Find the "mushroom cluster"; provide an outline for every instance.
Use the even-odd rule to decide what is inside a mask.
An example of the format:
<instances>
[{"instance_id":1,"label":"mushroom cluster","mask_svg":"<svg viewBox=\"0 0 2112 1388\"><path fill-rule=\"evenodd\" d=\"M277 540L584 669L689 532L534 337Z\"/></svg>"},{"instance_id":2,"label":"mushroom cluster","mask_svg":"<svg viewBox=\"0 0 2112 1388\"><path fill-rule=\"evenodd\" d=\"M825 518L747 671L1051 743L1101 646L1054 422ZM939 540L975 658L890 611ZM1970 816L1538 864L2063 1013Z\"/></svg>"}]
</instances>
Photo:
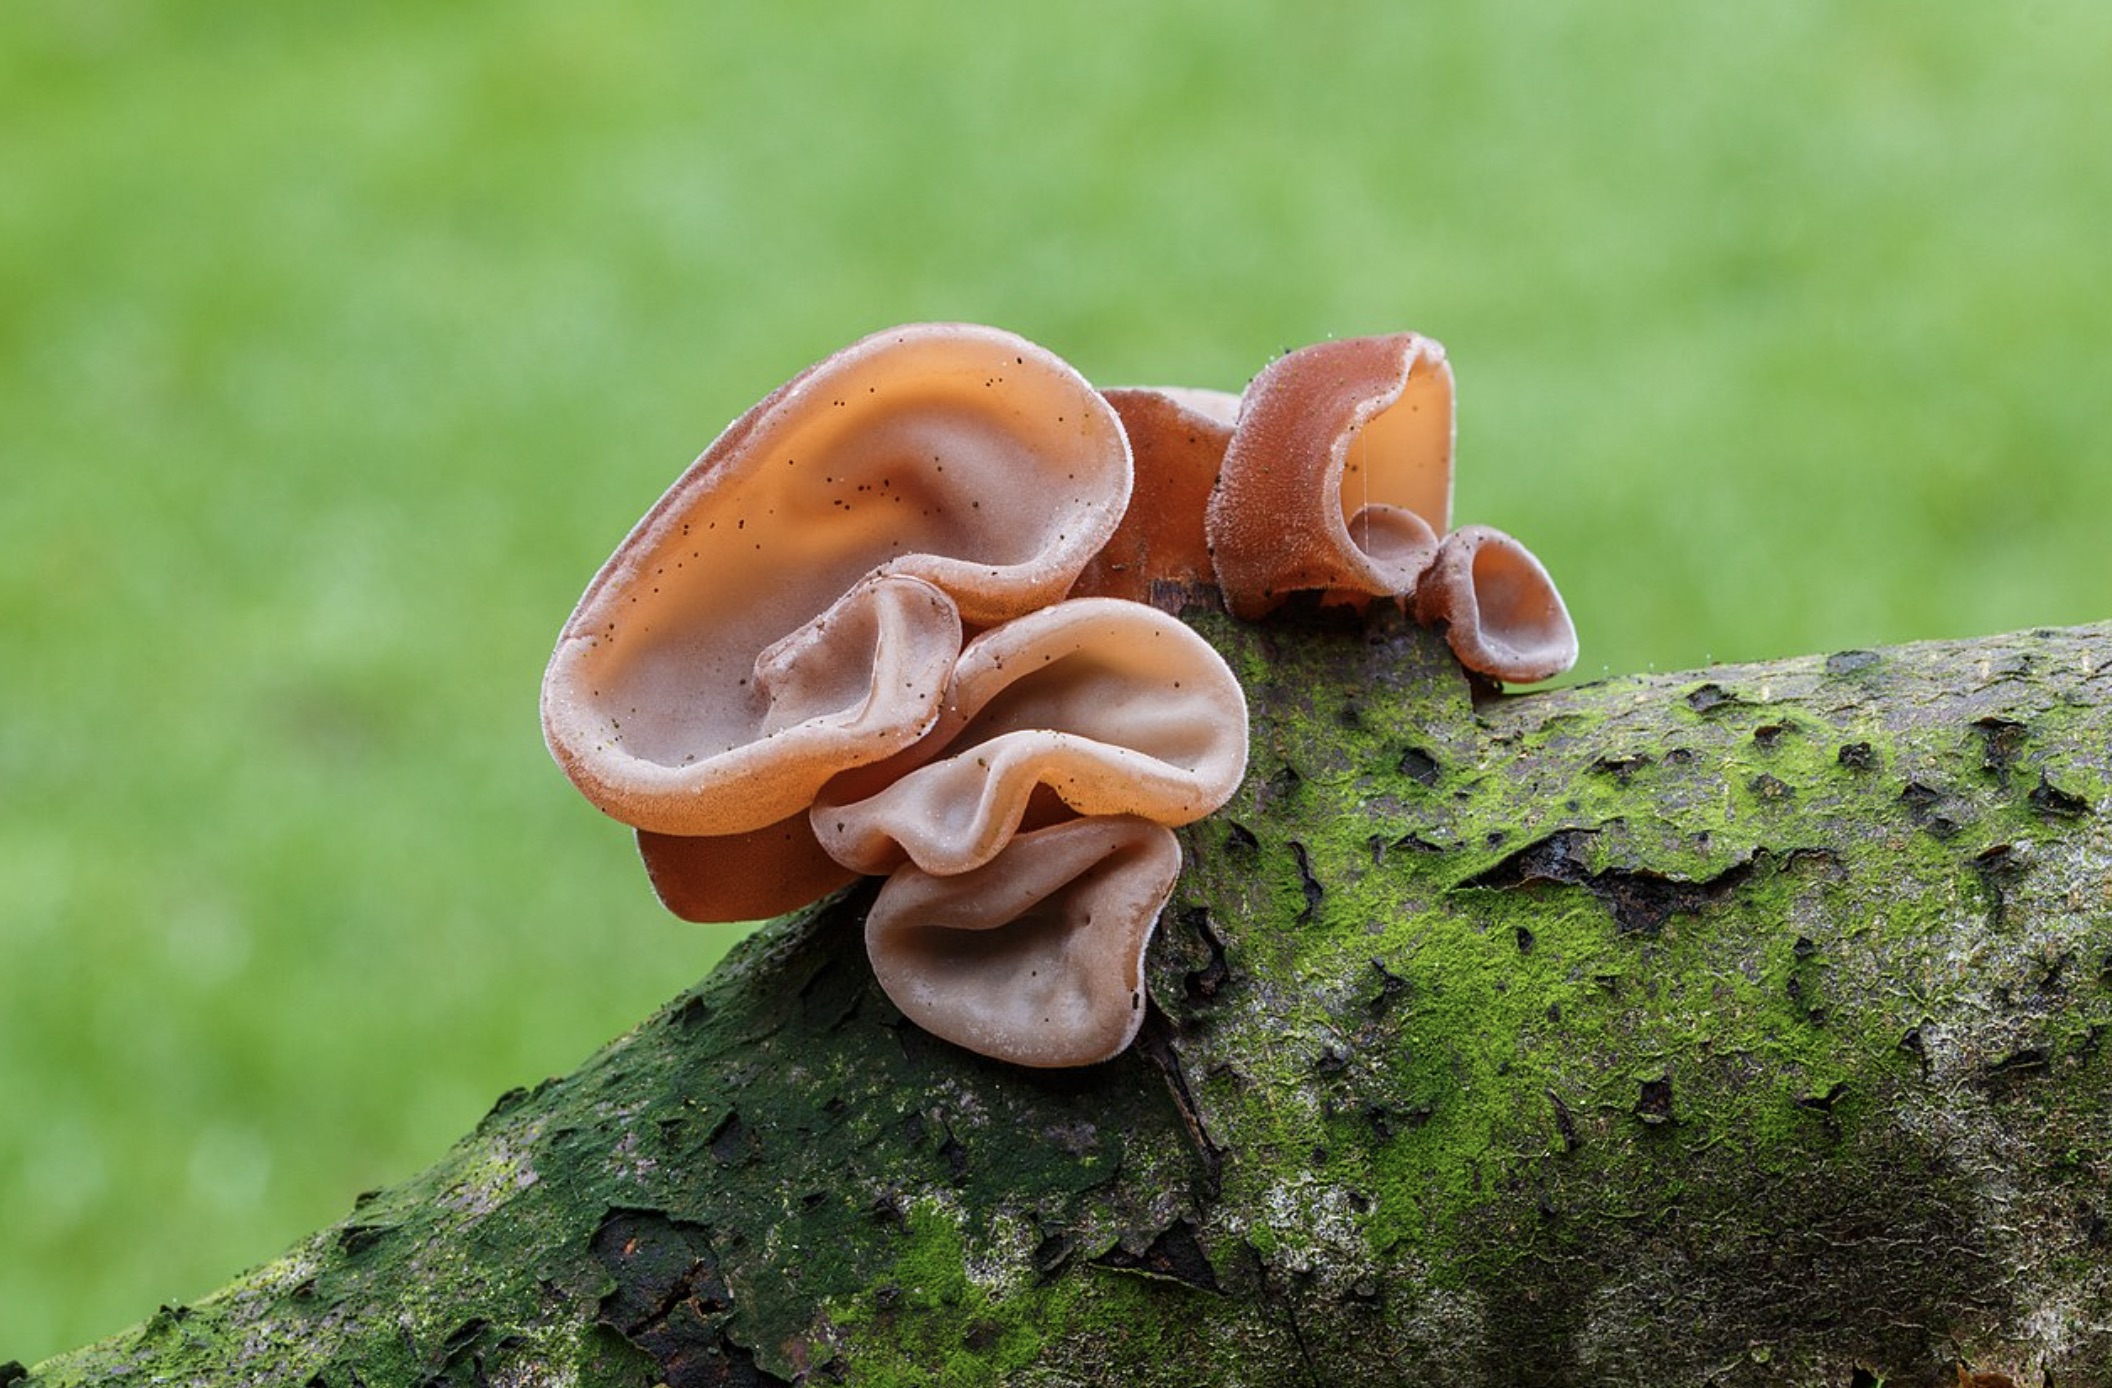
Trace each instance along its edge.
<instances>
[{"instance_id":1,"label":"mushroom cluster","mask_svg":"<svg viewBox=\"0 0 2112 1388\"><path fill-rule=\"evenodd\" d=\"M634 829L652 887L673 913L697 921L751 920L803 906L864 874L886 878L867 914L866 941L878 982L907 1017L944 1039L1025 1066L1075 1066L1110 1058L1131 1043L1144 1016L1143 954L1181 868L1174 828L1206 816L1232 796L1246 770L1247 712L1238 682L1216 651L1152 600L1220 587L1234 615L1258 618L1301 589L1341 602L1403 599L1421 620L1443 623L1462 662L1499 680L1545 679L1575 659L1574 631L1545 571L1515 540L1478 526L1449 533L1452 381L1437 344L1411 334L1324 344L1279 358L1240 395L1176 388L1099 391L1048 350L991 327L928 323L869 336L799 374L734 421L635 527L591 582L561 634L543 683L542 724L556 761L593 804Z\"/></svg>"}]
</instances>

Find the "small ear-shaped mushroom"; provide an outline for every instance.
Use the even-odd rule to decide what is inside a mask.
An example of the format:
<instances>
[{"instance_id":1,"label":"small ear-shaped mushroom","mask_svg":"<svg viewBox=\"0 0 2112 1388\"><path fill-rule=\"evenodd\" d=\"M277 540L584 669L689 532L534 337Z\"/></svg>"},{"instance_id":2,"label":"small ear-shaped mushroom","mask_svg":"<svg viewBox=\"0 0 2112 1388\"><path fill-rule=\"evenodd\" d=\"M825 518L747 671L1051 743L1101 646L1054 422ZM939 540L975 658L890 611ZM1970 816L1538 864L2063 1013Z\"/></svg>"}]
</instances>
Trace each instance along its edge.
<instances>
[{"instance_id":1,"label":"small ear-shaped mushroom","mask_svg":"<svg viewBox=\"0 0 2112 1388\"><path fill-rule=\"evenodd\" d=\"M816 618L758 652L750 651L742 675L729 679L737 654L698 650L694 669L667 660L627 672L598 671L572 652L591 649L592 633L562 646L544 685L543 711L547 741L562 766L591 802L634 828L683 836L737 834L767 826L808 807L823 784L844 769L878 762L912 744L937 718L946 681L962 643L959 616L947 594L920 579L883 573L859 584Z\"/></svg>"},{"instance_id":2,"label":"small ear-shaped mushroom","mask_svg":"<svg viewBox=\"0 0 2112 1388\"><path fill-rule=\"evenodd\" d=\"M1074 1067L1109 1059L1130 1045L1145 1014L1142 956L1180 870L1181 852L1170 829L1132 818L1077 819L1020 835L987 864L960 875L936 876L905 866L889 877L867 914L867 949L881 988L911 1021L946 1040L994 1058L1032 1067Z\"/></svg>"},{"instance_id":3,"label":"small ear-shaped mushroom","mask_svg":"<svg viewBox=\"0 0 2112 1388\"><path fill-rule=\"evenodd\" d=\"M669 912L686 921L718 923L767 919L804 906L856 879L856 874L832 860L818 844L804 808L780 822L743 833L719 836L677 836L638 830L636 843L654 891Z\"/></svg>"},{"instance_id":4,"label":"small ear-shaped mushroom","mask_svg":"<svg viewBox=\"0 0 2112 1388\"><path fill-rule=\"evenodd\" d=\"M1480 525L1462 527L1445 537L1436 560L1415 591L1414 614L1425 625L1442 623L1454 653L1465 667L1504 682L1526 683L1547 679L1572 667L1578 656L1578 639L1568 611L1545 568L1521 543L1495 528Z\"/></svg>"},{"instance_id":5,"label":"small ear-shaped mushroom","mask_svg":"<svg viewBox=\"0 0 2112 1388\"><path fill-rule=\"evenodd\" d=\"M1150 602L1156 583L1197 586L1215 582L1203 517L1219 475L1239 405L1238 396L1200 388L1111 388L1103 392L1122 420L1133 453L1135 477L1131 503L1115 533L1085 569L1071 591L1072 597L1103 596Z\"/></svg>"},{"instance_id":6,"label":"small ear-shaped mushroom","mask_svg":"<svg viewBox=\"0 0 2112 1388\"><path fill-rule=\"evenodd\" d=\"M1222 658L1196 633L1153 607L1112 599L1069 600L983 633L962 651L940 720L919 744L869 778L855 771L823 791L811 813L817 836L832 858L862 873L887 873L907 859L935 875L961 874L992 860L1021 825L1034 801L1060 801L1044 809L1085 815L1135 815L1165 825L1187 824L1217 809L1237 788L1246 766L1247 724L1243 691ZM863 781L890 780L874 793Z\"/></svg>"},{"instance_id":7,"label":"small ear-shaped mushroom","mask_svg":"<svg viewBox=\"0 0 2112 1388\"><path fill-rule=\"evenodd\" d=\"M1345 597L1407 594L1432 558L1450 519L1453 442L1453 379L1441 346L1429 338L1406 333L1322 343L1287 353L1250 382L1207 516L1217 578L1233 614L1249 620L1265 615L1293 591L1318 590Z\"/></svg>"},{"instance_id":8,"label":"small ear-shaped mushroom","mask_svg":"<svg viewBox=\"0 0 2112 1388\"><path fill-rule=\"evenodd\" d=\"M644 518L593 580L564 630L544 681L544 725L553 753L591 801L634 827L678 835L741 833L774 823L801 807L829 773L886 756L922 732L943 681L906 693L896 676L929 669L940 626L996 624L1059 598L1113 531L1129 496L1130 450L1113 410L1075 371L1043 349L998 329L939 323L905 327L864 339L794 378L729 427ZM920 634L906 655L868 646L878 664L864 682L832 653L845 622L862 631L909 623ZM940 594L959 612L942 622L909 614ZM816 743L827 743L835 767L825 768Z\"/></svg>"}]
</instances>

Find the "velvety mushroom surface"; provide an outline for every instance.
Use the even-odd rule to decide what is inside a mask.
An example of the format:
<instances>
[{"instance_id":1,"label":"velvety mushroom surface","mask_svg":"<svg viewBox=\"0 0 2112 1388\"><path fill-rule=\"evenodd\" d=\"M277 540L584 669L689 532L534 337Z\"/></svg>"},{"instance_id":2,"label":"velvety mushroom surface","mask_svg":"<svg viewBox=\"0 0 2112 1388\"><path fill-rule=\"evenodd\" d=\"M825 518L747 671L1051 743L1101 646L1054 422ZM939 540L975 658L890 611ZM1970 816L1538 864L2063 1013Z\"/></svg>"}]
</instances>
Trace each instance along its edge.
<instances>
[{"instance_id":1,"label":"velvety mushroom surface","mask_svg":"<svg viewBox=\"0 0 2112 1388\"><path fill-rule=\"evenodd\" d=\"M1293 351L1271 363L1248 384L1207 520L1216 573L1231 612L1245 619L1261 618L1294 592L1317 590L1352 598L1410 593L1449 525L1452 489L1454 386L1442 346L1414 333L1330 341Z\"/></svg>"},{"instance_id":2,"label":"velvety mushroom surface","mask_svg":"<svg viewBox=\"0 0 2112 1388\"><path fill-rule=\"evenodd\" d=\"M1223 659L1192 630L1154 608L1114 599L1073 599L991 630L968 644L955 668L943 712L924 740L884 770L890 778L884 787L859 799L845 799L834 785L818 798L811 815L820 844L836 860L863 873L884 873L909 860L931 874L956 874L978 867L1001 851L1044 790L1075 815L1136 815L1168 826L1189 823L1213 811L1236 789L1246 765L1247 727L1244 694Z\"/></svg>"}]
</instances>

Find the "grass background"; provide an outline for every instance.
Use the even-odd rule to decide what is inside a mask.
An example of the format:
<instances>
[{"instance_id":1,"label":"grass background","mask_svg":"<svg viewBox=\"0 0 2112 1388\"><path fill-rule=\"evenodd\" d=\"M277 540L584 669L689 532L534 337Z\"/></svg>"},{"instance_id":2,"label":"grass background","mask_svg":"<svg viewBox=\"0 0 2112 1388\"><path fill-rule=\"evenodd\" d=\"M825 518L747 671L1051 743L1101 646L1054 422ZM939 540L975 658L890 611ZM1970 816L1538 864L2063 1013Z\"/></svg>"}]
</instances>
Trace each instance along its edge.
<instances>
[{"instance_id":1,"label":"grass background","mask_svg":"<svg viewBox=\"0 0 2112 1388\"><path fill-rule=\"evenodd\" d=\"M505 1088L562 1070L704 971L734 934L661 916L627 846L548 766L534 719L539 668L577 591L629 524L722 423L796 368L873 328L926 317L993 321L1046 343L1097 380L1238 386L1277 350L1326 337L1414 326L1449 344L1462 389L1458 513L1525 538L1561 581L1583 632L1586 676L2112 617L2112 453L2103 416L2112 361L2112 9L2092 0L1678 6L1629 0L1113 4L1010 7L506 3L345 6L33 0L0 8L0 1358L31 1361L203 1292L433 1158Z\"/></svg>"}]
</instances>

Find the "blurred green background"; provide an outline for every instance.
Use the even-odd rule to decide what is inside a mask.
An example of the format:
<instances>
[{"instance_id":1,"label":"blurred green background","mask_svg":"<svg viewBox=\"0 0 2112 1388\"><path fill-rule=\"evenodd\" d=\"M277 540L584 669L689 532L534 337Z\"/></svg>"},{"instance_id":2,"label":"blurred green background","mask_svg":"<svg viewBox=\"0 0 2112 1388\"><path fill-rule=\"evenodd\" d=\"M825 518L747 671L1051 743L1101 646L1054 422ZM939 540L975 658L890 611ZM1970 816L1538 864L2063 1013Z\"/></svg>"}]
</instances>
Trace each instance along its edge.
<instances>
[{"instance_id":1,"label":"blurred green background","mask_svg":"<svg viewBox=\"0 0 2112 1388\"><path fill-rule=\"evenodd\" d=\"M2112 350L2112 10L2095 0L1683 6L1610 0L1006 7L485 3L344 6L32 0L0 12L0 1356L31 1361L199 1294L434 1158L507 1087L563 1070L702 973L738 932L676 924L653 905L624 833L589 809L546 761L535 719L536 682L559 622L615 540L721 424L799 366L872 329L915 318L988 320L1045 342L1098 381L1238 386L1277 350L1327 337L1413 326L1448 344L1462 385L1458 515L1523 537L1558 576L1584 634L1583 677L2112 617L2112 451L2104 417Z\"/></svg>"}]
</instances>

